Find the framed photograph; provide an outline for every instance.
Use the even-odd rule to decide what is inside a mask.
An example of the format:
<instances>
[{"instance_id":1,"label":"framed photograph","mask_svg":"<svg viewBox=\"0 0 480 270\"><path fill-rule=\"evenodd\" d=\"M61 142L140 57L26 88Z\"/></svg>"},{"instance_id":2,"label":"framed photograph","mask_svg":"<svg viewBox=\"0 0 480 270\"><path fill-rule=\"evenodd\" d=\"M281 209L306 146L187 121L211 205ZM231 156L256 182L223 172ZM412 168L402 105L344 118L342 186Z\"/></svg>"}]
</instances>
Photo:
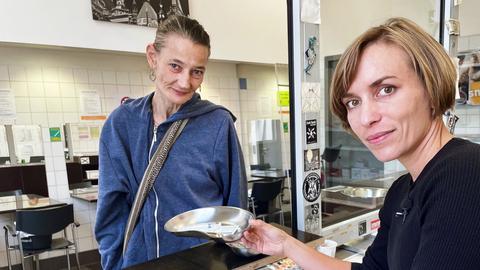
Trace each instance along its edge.
<instances>
[{"instance_id":1,"label":"framed photograph","mask_svg":"<svg viewBox=\"0 0 480 270\"><path fill-rule=\"evenodd\" d=\"M104 21L118 23L134 24L135 25L151 27L157 27L159 22L163 21L168 16L172 14L180 14L188 16L189 14L189 9L188 0L91 0L92 15L94 20Z\"/></svg>"}]
</instances>

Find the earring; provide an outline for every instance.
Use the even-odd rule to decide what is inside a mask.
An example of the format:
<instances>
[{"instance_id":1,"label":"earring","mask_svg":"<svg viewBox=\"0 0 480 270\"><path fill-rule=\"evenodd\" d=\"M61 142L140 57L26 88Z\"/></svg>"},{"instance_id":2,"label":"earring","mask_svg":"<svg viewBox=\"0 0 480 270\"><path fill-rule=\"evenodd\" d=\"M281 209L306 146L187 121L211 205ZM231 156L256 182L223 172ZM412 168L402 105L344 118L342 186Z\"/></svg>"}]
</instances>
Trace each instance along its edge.
<instances>
[{"instance_id":1,"label":"earring","mask_svg":"<svg viewBox=\"0 0 480 270\"><path fill-rule=\"evenodd\" d=\"M156 75L154 71L154 69L151 69L149 74L149 78L152 82L156 80Z\"/></svg>"}]
</instances>

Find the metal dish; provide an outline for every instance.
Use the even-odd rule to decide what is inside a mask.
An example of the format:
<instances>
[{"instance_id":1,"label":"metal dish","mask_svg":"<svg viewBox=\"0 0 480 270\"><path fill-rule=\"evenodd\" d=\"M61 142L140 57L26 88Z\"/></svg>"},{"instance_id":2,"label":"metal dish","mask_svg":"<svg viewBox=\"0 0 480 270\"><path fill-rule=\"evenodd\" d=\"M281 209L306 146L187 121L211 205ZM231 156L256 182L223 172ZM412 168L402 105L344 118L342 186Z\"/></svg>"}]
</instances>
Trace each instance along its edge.
<instances>
[{"instance_id":1,"label":"metal dish","mask_svg":"<svg viewBox=\"0 0 480 270\"><path fill-rule=\"evenodd\" d=\"M339 192L343 194L350 197L365 198L380 198L385 197L386 193L387 193L387 189L382 188L364 187L347 187Z\"/></svg>"},{"instance_id":2,"label":"metal dish","mask_svg":"<svg viewBox=\"0 0 480 270\"><path fill-rule=\"evenodd\" d=\"M227 243L236 241L240 239L244 231L248 229L249 225L249 220L254 218L253 214L245 210L239 208L226 206L215 206L196 209L182 213L170 219L164 226L165 230L170 232L178 236L196 237L208 239L223 243Z\"/></svg>"}]
</instances>

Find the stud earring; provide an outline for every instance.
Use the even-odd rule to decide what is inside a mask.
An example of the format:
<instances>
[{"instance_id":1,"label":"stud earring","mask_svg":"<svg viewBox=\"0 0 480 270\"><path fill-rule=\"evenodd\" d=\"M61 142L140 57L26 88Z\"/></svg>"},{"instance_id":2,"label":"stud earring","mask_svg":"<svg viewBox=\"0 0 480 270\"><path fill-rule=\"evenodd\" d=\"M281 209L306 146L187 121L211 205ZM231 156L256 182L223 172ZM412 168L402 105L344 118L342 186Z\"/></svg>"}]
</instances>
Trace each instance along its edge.
<instances>
[{"instance_id":1,"label":"stud earring","mask_svg":"<svg viewBox=\"0 0 480 270\"><path fill-rule=\"evenodd\" d=\"M154 69L151 69L149 74L149 78L152 82L156 80L156 75L154 71Z\"/></svg>"}]
</instances>

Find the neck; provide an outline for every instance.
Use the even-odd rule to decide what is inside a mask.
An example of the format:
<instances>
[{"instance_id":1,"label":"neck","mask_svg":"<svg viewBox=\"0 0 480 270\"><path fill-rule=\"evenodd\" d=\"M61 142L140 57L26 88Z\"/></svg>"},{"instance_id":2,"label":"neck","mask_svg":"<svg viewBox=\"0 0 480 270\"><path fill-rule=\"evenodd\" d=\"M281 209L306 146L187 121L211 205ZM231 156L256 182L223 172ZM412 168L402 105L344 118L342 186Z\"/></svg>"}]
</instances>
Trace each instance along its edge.
<instances>
[{"instance_id":1,"label":"neck","mask_svg":"<svg viewBox=\"0 0 480 270\"><path fill-rule=\"evenodd\" d=\"M413 181L416 181L422 171L427 164L453 136L449 132L445 126L440 116L435 119L426 134L417 147L410 152L399 158L399 160L402 164L408 170L412 177Z\"/></svg>"},{"instance_id":2,"label":"neck","mask_svg":"<svg viewBox=\"0 0 480 270\"><path fill-rule=\"evenodd\" d=\"M157 126L164 122L167 118L173 114L178 111L181 106L182 105L174 104L172 103L167 101L166 99L161 97L156 91L152 99L152 107L154 123Z\"/></svg>"}]
</instances>

